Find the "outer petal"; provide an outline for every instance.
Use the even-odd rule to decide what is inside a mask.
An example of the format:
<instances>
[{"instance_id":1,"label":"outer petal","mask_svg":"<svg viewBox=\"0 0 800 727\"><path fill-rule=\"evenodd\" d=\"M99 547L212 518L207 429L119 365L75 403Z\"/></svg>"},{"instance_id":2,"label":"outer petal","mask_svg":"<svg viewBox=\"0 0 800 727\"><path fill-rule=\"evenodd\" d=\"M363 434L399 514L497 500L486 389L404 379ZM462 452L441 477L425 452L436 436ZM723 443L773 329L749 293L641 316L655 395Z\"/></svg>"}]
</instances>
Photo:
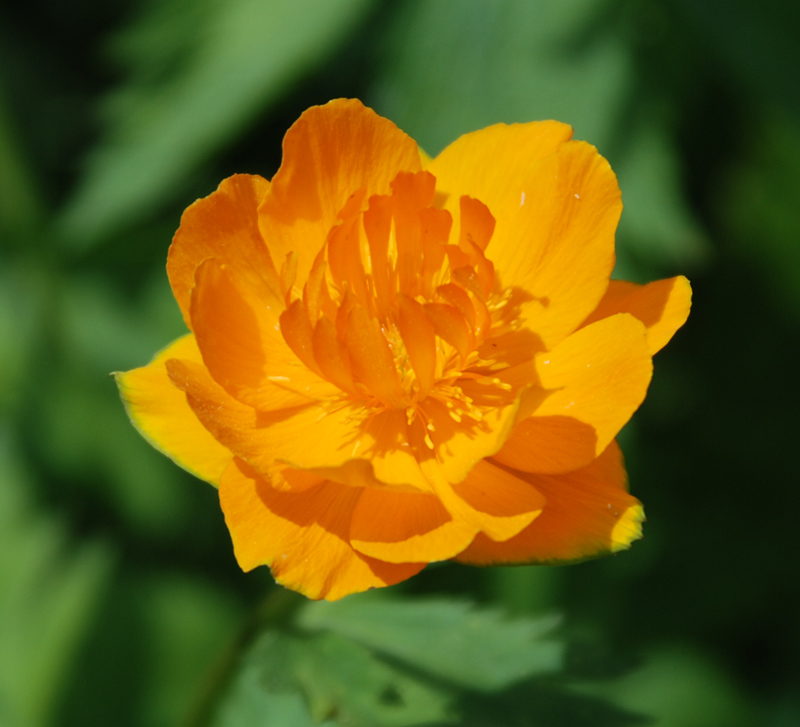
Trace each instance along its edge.
<instances>
[{"instance_id":1,"label":"outer petal","mask_svg":"<svg viewBox=\"0 0 800 727\"><path fill-rule=\"evenodd\" d=\"M535 365L542 387L552 390L531 416L520 421L496 459L506 466L530 472L551 473L566 472L585 466L604 450L643 401L652 375L652 362L644 325L630 314L618 314L592 324L576 332L551 351L536 356Z\"/></svg>"},{"instance_id":2,"label":"outer petal","mask_svg":"<svg viewBox=\"0 0 800 727\"><path fill-rule=\"evenodd\" d=\"M167 270L174 295L181 309L187 326L191 329L190 309L190 292L194 284L195 271L202 261L211 257L240 271L239 275L247 276L252 286L264 289L279 298L280 287L273 263L258 228L257 207L270 186L266 179L253 175L235 175L223 181L215 192L205 198L198 200L185 211L169 252Z\"/></svg>"},{"instance_id":3,"label":"outer petal","mask_svg":"<svg viewBox=\"0 0 800 727\"><path fill-rule=\"evenodd\" d=\"M172 383L168 376L165 361L176 357L198 363L201 357L194 338L191 334L178 339L157 355L149 365L127 372L114 374L131 421L147 441L182 467L198 477L216 485L224 469L233 459L232 453L215 439L203 426L188 404L185 394Z\"/></svg>"},{"instance_id":4,"label":"outer petal","mask_svg":"<svg viewBox=\"0 0 800 727\"><path fill-rule=\"evenodd\" d=\"M644 285L623 281L612 280L603 298L594 312L584 321L583 326L617 313L630 313L640 320L647 328L648 341L652 353L656 353L667 344L674 334L686 321L690 312L692 292L689 281L683 275L674 278L661 280Z\"/></svg>"},{"instance_id":5,"label":"outer petal","mask_svg":"<svg viewBox=\"0 0 800 727\"><path fill-rule=\"evenodd\" d=\"M349 594L396 583L411 577L424 568L424 563L391 564L374 559L354 551L349 542L350 521L362 490L328 482L299 493L278 492L243 462L235 460L224 473L220 487L220 501L233 542L236 558L243 570L248 571L260 565L269 565L276 581L313 599L336 600Z\"/></svg>"},{"instance_id":6,"label":"outer petal","mask_svg":"<svg viewBox=\"0 0 800 727\"><path fill-rule=\"evenodd\" d=\"M539 563L551 563L581 560L624 549L641 536L641 524L645 518L639 501L627 493L627 480L620 450L613 442L600 457L587 467L572 473L559 475L535 475L518 473L546 497L547 503L540 517L518 535L504 542L495 542L480 534L467 549L455 558L460 562L477 565Z\"/></svg>"},{"instance_id":7,"label":"outer petal","mask_svg":"<svg viewBox=\"0 0 800 727\"><path fill-rule=\"evenodd\" d=\"M287 254L294 250L298 255L298 280L305 281L311 266L338 214L351 195L364 188L366 200L372 194L388 194L389 185L399 171L420 171L421 161L416 143L387 119L382 118L356 100L337 99L325 105L309 108L285 135L283 161L260 208L260 225L277 265L281 265Z\"/></svg>"},{"instance_id":8,"label":"outer petal","mask_svg":"<svg viewBox=\"0 0 800 727\"><path fill-rule=\"evenodd\" d=\"M476 526L452 517L435 495L419 492L401 492L379 487L369 487L364 489L354 510L350 533L350 543L361 553L394 563L413 562L432 562L451 558L462 551L472 540L478 531Z\"/></svg>"},{"instance_id":9,"label":"outer petal","mask_svg":"<svg viewBox=\"0 0 800 727\"><path fill-rule=\"evenodd\" d=\"M231 395L244 403L259 409L268 410L300 405L339 394L339 389L309 370L289 347L280 332L279 321L282 306L260 296L258 291L248 287L247 275L238 268L221 264L215 259L208 259L198 267L195 277L196 282L191 294L191 318L203 360L213 378Z\"/></svg>"},{"instance_id":10,"label":"outer petal","mask_svg":"<svg viewBox=\"0 0 800 727\"><path fill-rule=\"evenodd\" d=\"M459 195L468 194L485 203L498 223L485 254L492 260L503 285L514 289L508 313L516 316L540 337L543 348L550 348L574 330L590 314L604 294L614 263L614 237L622 206L618 183L609 165L593 147L583 142L567 142L570 128L551 122L518 126L494 126L459 139L430 164L430 169L437 177L440 189L450 193L446 203L454 214Z\"/></svg>"}]
</instances>

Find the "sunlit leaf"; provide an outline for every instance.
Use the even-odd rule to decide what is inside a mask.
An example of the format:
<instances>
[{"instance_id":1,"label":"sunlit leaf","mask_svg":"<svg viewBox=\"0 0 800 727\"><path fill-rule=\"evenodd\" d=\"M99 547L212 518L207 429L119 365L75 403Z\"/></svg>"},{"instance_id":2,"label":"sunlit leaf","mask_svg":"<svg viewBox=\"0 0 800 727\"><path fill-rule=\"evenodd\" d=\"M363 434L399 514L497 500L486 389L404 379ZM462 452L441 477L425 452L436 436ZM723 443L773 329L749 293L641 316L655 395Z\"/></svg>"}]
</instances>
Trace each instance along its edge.
<instances>
[{"instance_id":1,"label":"sunlit leaf","mask_svg":"<svg viewBox=\"0 0 800 727\"><path fill-rule=\"evenodd\" d=\"M366 645L375 651L448 681L475 689L489 691L500 689L526 678L557 672L562 666L562 645L551 637L559 619L553 617L508 619L500 610L476 608L467 602L443 600L400 601L362 598L329 603L310 604L299 617L299 624L308 629L327 629Z\"/></svg>"},{"instance_id":2,"label":"sunlit leaf","mask_svg":"<svg viewBox=\"0 0 800 727\"><path fill-rule=\"evenodd\" d=\"M378 659L363 646L331 633L306 636L271 631L264 634L249 652L245 663L228 697L223 703L215 726L233 727L248 724L244 719L256 719L255 724L340 724L355 727L400 727L404 725L437 724L448 720L450 695L418 678ZM290 712L296 721L280 722L279 715L285 720Z\"/></svg>"}]
</instances>

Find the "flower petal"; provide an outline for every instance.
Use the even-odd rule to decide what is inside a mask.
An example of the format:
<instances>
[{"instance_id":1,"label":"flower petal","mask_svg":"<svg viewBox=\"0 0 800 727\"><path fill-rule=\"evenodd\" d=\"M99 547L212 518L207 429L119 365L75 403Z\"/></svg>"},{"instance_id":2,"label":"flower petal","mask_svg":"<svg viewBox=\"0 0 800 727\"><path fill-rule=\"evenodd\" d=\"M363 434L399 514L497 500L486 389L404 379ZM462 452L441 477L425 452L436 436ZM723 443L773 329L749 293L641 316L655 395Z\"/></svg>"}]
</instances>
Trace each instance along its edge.
<instances>
[{"instance_id":1,"label":"flower petal","mask_svg":"<svg viewBox=\"0 0 800 727\"><path fill-rule=\"evenodd\" d=\"M188 404L184 392L174 386L168 376L165 362L173 357L199 362L200 354L193 336L189 334L177 340L161 352L146 366L122 373L116 373L115 378L131 421L148 442L192 474L217 486L224 469L232 460L233 454L215 439L203 426Z\"/></svg>"},{"instance_id":2,"label":"flower petal","mask_svg":"<svg viewBox=\"0 0 800 727\"><path fill-rule=\"evenodd\" d=\"M362 491L339 484L327 482L299 493L276 491L251 468L237 458L224 472L220 486L220 501L233 542L235 556L241 568L248 571L260 565L269 566L276 581L313 599L336 600L350 594L397 583L414 575L424 568L425 563L391 564L374 559L353 550L348 540L351 518Z\"/></svg>"},{"instance_id":3,"label":"flower petal","mask_svg":"<svg viewBox=\"0 0 800 727\"><path fill-rule=\"evenodd\" d=\"M298 280L306 280L313 261L350 195L363 190L365 199L374 194L388 194L390 183L400 171L420 171L421 161L416 143L387 119L382 118L356 100L339 99L307 110L286 134L283 144L283 161L259 210L261 230L276 261L282 261L292 250L298 254Z\"/></svg>"},{"instance_id":4,"label":"flower petal","mask_svg":"<svg viewBox=\"0 0 800 727\"><path fill-rule=\"evenodd\" d=\"M487 206L499 225L498 215L519 205L521 186L530 174L530 169L540 160L551 155L572 136L571 126L554 121L510 125L498 124L462 136L447 147L425 167L437 178L437 190L448 194L445 206L456 220L460 218L461 196L467 195L478 200Z\"/></svg>"},{"instance_id":5,"label":"flower petal","mask_svg":"<svg viewBox=\"0 0 800 727\"><path fill-rule=\"evenodd\" d=\"M436 494L454 518L475 526L493 540L502 541L514 536L536 519L542 511L545 501L541 494L526 481L486 460L479 461L463 482L456 484L447 483L433 463L433 459L422 463L423 470L434 484Z\"/></svg>"},{"instance_id":6,"label":"flower petal","mask_svg":"<svg viewBox=\"0 0 800 727\"><path fill-rule=\"evenodd\" d=\"M622 206L618 183L608 163L589 143L569 141L570 128L554 122L494 127L462 137L432 162L430 169L437 177L440 189L449 194L445 206L454 214L459 195L468 194L486 204L498 224L486 251L504 286L513 289L515 305L508 308L541 339L541 347L549 349L574 330L599 303L614 265L614 237Z\"/></svg>"},{"instance_id":7,"label":"flower petal","mask_svg":"<svg viewBox=\"0 0 800 727\"><path fill-rule=\"evenodd\" d=\"M551 351L536 356L535 364L542 388L552 391L531 415L519 422L503 448L495 457L503 465L529 472L551 473L566 472L585 466L604 450L643 401L652 375L652 360L643 324L630 314L618 314L592 324L576 332Z\"/></svg>"},{"instance_id":8,"label":"flower petal","mask_svg":"<svg viewBox=\"0 0 800 727\"><path fill-rule=\"evenodd\" d=\"M430 485L421 472L417 461L404 442L406 420L404 412L388 410L369 418L363 409L342 400L268 412L260 412L232 398L211 377L202 365L173 360L166 365L174 384L186 392L189 404L205 427L230 450L265 476L280 478L282 469L288 466L299 470L324 470L326 477L361 487L371 475L381 483L429 491ZM365 463L372 471L366 474L359 463Z\"/></svg>"},{"instance_id":9,"label":"flower petal","mask_svg":"<svg viewBox=\"0 0 800 727\"><path fill-rule=\"evenodd\" d=\"M674 334L686 321L690 312L692 293L689 281L683 275L674 278L655 281L646 285L641 285L624 281L612 280L603 298L594 312L584 321L583 326L617 313L630 313L644 323L647 328L648 341L652 353L656 353L667 344Z\"/></svg>"},{"instance_id":10,"label":"flower petal","mask_svg":"<svg viewBox=\"0 0 800 727\"><path fill-rule=\"evenodd\" d=\"M247 287L248 281L239 275L241 269L226 265L212 258L203 262L196 271L194 288L191 294L191 318L203 360L211 375L231 396L257 409L268 410L300 405L340 393L337 388L308 369L288 346L280 330L281 305L259 297L258 292Z\"/></svg>"},{"instance_id":11,"label":"flower petal","mask_svg":"<svg viewBox=\"0 0 800 727\"><path fill-rule=\"evenodd\" d=\"M350 533L350 542L355 549L362 553L385 561L397 563L410 562L431 562L449 559L462 551L472 540L478 531L477 527L452 517L435 495L418 492L402 492L383 487L366 487L363 492L354 510Z\"/></svg>"},{"instance_id":12,"label":"flower petal","mask_svg":"<svg viewBox=\"0 0 800 727\"><path fill-rule=\"evenodd\" d=\"M544 495L547 503L541 515L528 527L516 536L504 542L494 542L484 535L478 535L470 546L455 559L459 562L476 565L539 563L555 563L563 561L577 561L628 548L633 541L641 537L641 525L645 517L640 502L627 492L627 479L620 450L614 441L590 466L568 474L548 475L518 474Z\"/></svg>"},{"instance_id":13,"label":"flower petal","mask_svg":"<svg viewBox=\"0 0 800 727\"><path fill-rule=\"evenodd\" d=\"M194 283L195 271L203 260L213 257L239 271L239 275L247 276L253 286L264 288L272 295L280 297L280 285L271 257L258 228L257 208L269 188L269 182L259 176L239 174L224 180L215 192L189 206L183 215L169 252L167 270L174 295L181 309L187 326L191 329L190 308L190 293Z\"/></svg>"}]
</instances>

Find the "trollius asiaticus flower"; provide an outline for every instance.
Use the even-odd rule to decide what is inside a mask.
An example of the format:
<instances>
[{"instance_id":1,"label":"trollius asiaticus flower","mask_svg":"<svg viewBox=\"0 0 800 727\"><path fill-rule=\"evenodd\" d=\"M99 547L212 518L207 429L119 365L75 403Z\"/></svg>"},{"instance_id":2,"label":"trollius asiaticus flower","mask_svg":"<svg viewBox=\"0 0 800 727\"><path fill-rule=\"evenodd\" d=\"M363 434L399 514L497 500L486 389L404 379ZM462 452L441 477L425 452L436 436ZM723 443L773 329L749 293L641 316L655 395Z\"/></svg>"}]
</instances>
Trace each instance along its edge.
<instances>
[{"instance_id":1,"label":"trollius asiaticus flower","mask_svg":"<svg viewBox=\"0 0 800 727\"><path fill-rule=\"evenodd\" d=\"M283 163L272 180L237 174L186 210L168 255L168 276L190 333L168 346L147 366L116 376L130 416L147 440L188 470L217 487L237 560L244 570L267 564L277 581L312 598L333 598L405 580L432 562L450 559L477 565L574 561L625 548L641 534L642 507L628 492L623 461L614 437L645 398L655 353L687 319L690 302L689 283L681 277L641 286L612 280L615 232L621 209L620 191L610 166L590 144L570 140L571 127L553 122L493 126L460 138L430 161L411 138L357 101L341 100L307 110L285 135Z\"/></svg>"}]
</instances>

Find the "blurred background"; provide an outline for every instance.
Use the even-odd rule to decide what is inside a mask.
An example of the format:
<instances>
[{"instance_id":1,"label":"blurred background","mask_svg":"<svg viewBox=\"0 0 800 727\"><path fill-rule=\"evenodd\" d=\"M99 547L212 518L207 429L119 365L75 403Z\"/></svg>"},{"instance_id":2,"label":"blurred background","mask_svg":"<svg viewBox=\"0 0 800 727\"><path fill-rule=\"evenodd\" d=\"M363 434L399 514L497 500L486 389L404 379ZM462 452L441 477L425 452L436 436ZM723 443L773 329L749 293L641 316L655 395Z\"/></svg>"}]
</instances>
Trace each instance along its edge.
<instances>
[{"instance_id":1,"label":"blurred background","mask_svg":"<svg viewBox=\"0 0 800 727\"><path fill-rule=\"evenodd\" d=\"M164 271L168 246L183 209L235 171L272 176L280 163L282 134L306 107L341 96L358 97L407 131L432 156L460 134L489 124L551 118L569 123L608 158L620 179L625 207L618 235L618 276L643 282L682 273L691 277L696 297L689 322L657 359L650 395L622 436L633 490L649 514L643 541L619 556L565 568L471 569L448 564L430 568L395 592L457 595L522 616L560 611L572 682L619 707L618 719L545 718L535 724L654 724L681 727L800 725L800 624L798 435L800 320L800 19L793 2L724 0L452 0L381 2L370 0L32 0L0 3L0 726L184 725L218 662L273 584L267 570L243 575L236 566L214 491L147 446L128 422L109 372L141 366L184 329Z\"/></svg>"}]
</instances>

